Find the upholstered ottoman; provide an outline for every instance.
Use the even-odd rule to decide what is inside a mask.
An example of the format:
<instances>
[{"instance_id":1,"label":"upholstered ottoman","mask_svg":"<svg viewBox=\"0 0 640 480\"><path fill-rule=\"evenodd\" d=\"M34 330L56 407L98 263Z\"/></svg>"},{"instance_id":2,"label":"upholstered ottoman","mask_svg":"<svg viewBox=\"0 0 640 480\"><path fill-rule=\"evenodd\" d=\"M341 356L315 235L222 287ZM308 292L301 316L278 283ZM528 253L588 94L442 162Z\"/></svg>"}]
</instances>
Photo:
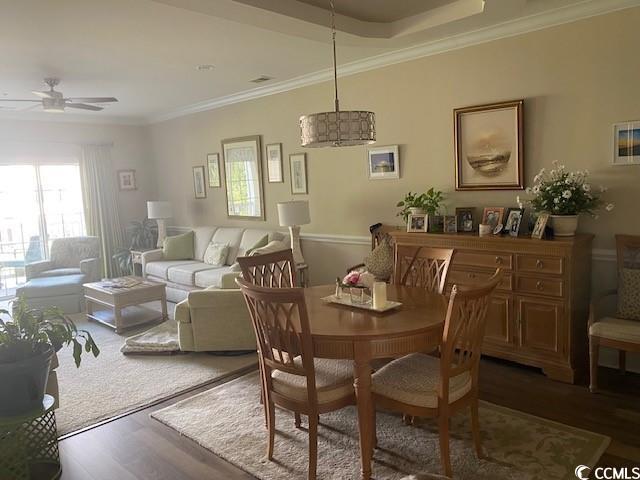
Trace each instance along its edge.
<instances>
[{"instance_id":1,"label":"upholstered ottoman","mask_svg":"<svg viewBox=\"0 0 640 480\"><path fill-rule=\"evenodd\" d=\"M28 305L35 308L58 307L66 314L78 313L84 310L83 282L85 283L85 274L70 275L34 278L30 280L16 290L16 295L24 297Z\"/></svg>"}]
</instances>

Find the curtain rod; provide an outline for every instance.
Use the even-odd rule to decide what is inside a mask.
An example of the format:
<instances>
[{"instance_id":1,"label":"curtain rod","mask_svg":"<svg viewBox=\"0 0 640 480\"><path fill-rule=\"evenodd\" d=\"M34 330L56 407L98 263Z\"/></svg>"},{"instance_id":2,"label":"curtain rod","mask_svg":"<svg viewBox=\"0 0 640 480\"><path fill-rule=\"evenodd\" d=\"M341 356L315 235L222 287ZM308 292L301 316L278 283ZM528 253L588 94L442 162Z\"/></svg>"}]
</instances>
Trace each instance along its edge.
<instances>
[{"instance_id":1,"label":"curtain rod","mask_svg":"<svg viewBox=\"0 0 640 480\"><path fill-rule=\"evenodd\" d=\"M51 140L32 140L0 139L0 144L5 143L40 143L57 144L61 144L77 146L104 146L113 147L115 142L74 142Z\"/></svg>"}]
</instances>

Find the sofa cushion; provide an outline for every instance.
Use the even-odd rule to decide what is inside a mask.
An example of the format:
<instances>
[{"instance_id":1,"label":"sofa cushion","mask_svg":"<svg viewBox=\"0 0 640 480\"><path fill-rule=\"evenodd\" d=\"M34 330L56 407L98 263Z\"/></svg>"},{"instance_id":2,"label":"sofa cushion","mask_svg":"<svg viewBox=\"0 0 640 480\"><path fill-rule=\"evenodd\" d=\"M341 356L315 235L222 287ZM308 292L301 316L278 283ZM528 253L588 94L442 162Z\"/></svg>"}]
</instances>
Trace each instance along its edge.
<instances>
[{"instance_id":1,"label":"sofa cushion","mask_svg":"<svg viewBox=\"0 0 640 480\"><path fill-rule=\"evenodd\" d=\"M260 229L246 229L243 234L240 242L238 251L237 256L244 256L249 255L249 252L251 249L258 248L267 244L269 240L269 231L264 230ZM264 245L260 245L258 244L264 242Z\"/></svg>"},{"instance_id":2,"label":"sofa cushion","mask_svg":"<svg viewBox=\"0 0 640 480\"><path fill-rule=\"evenodd\" d=\"M289 249L289 247L281 241L274 240L270 242L266 245L264 247L258 248L252 251L251 256L261 255L278 252L280 251Z\"/></svg>"},{"instance_id":3,"label":"sofa cushion","mask_svg":"<svg viewBox=\"0 0 640 480\"><path fill-rule=\"evenodd\" d=\"M192 260L194 257L194 231L190 231L183 234L167 237L164 239L163 246L163 256L165 260Z\"/></svg>"},{"instance_id":4,"label":"sofa cushion","mask_svg":"<svg viewBox=\"0 0 640 480\"><path fill-rule=\"evenodd\" d=\"M234 262L237 255L244 229L240 228L224 227L220 227L215 232L211 240L216 243L227 244L229 245L229 251L226 263L228 266Z\"/></svg>"},{"instance_id":5,"label":"sofa cushion","mask_svg":"<svg viewBox=\"0 0 640 480\"><path fill-rule=\"evenodd\" d=\"M30 280L16 291L17 296L23 296L28 299L33 298L49 297L78 294L82 293L85 280L85 275L82 274L78 275L71 275L35 278Z\"/></svg>"},{"instance_id":6,"label":"sofa cushion","mask_svg":"<svg viewBox=\"0 0 640 480\"><path fill-rule=\"evenodd\" d=\"M75 275L79 275L83 273L80 268L67 267L69 268L58 268L44 271L38 274L39 277L51 277L56 276Z\"/></svg>"},{"instance_id":7,"label":"sofa cushion","mask_svg":"<svg viewBox=\"0 0 640 480\"><path fill-rule=\"evenodd\" d=\"M204 271L200 271L195 274L195 285L202 288L213 287L219 288L221 285L221 281L223 276L230 271L230 267L228 266L217 268L211 268Z\"/></svg>"},{"instance_id":8,"label":"sofa cushion","mask_svg":"<svg viewBox=\"0 0 640 480\"><path fill-rule=\"evenodd\" d=\"M201 262L171 267L168 270L168 280L177 284L189 286L195 286L195 276L197 272L203 271L215 268L208 264Z\"/></svg>"},{"instance_id":9,"label":"sofa cushion","mask_svg":"<svg viewBox=\"0 0 640 480\"><path fill-rule=\"evenodd\" d=\"M194 263L199 264L203 263L192 260L164 260L162 261L151 262L146 264L146 269L145 273L152 276L166 280L168 280L168 270L172 267L176 267L181 265L194 264Z\"/></svg>"},{"instance_id":10,"label":"sofa cushion","mask_svg":"<svg viewBox=\"0 0 640 480\"><path fill-rule=\"evenodd\" d=\"M203 261L205 251L218 227L193 227L194 237L194 259L197 260Z\"/></svg>"},{"instance_id":11,"label":"sofa cushion","mask_svg":"<svg viewBox=\"0 0 640 480\"><path fill-rule=\"evenodd\" d=\"M229 245L216 243L212 241L207 248L205 252L203 260L206 264L218 267L225 265L228 254L229 249Z\"/></svg>"}]
</instances>

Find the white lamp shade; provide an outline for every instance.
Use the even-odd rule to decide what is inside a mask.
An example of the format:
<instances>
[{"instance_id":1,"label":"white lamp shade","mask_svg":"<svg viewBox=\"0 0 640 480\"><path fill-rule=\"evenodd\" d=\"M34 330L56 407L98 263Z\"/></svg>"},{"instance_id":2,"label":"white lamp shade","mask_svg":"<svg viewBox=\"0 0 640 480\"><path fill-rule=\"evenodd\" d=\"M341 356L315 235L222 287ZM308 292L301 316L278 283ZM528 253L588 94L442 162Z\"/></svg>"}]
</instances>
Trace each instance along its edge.
<instances>
[{"instance_id":1,"label":"white lamp shade","mask_svg":"<svg viewBox=\"0 0 640 480\"><path fill-rule=\"evenodd\" d=\"M281 202L277 204L280 226L296 226L308 224L310 223L310 218L309 205L307 201L291 201L287 202Z\"/></svg>"},{"instance_id":2,"label":"white lamp shade","mask_svg":"<svg viewBox=\"0 0 640 480\"><path fill-rule=\"evenodd\" d=\"M172 217L172 210L171 203L167 201L147 201L147 215L149 219L167 219Z\"/></svg>"}]
</instances>

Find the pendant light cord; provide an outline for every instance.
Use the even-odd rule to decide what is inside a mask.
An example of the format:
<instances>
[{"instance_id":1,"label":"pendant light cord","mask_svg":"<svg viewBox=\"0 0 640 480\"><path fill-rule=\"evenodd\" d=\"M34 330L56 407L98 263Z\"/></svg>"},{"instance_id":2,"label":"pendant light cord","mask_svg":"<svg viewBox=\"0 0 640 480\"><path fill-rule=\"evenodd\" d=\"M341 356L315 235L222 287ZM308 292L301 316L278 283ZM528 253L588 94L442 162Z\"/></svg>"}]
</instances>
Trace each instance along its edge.
<instances>
[{"instance_id":1,"label":"pendant light cord","mask_svg":"<svg viewBox=\"0 0 640 480\"><path fill-rule=\"evenodd\" d=\"M332 31L333 55L334 77L335 103L335 111L339 112L338 86L337 81L337 71L336 48L336 38L335 15L335 9L333 0L329 0L330 5L331 9L331 17L332 21L331 25Z\"/></svg>"}]
</instances>

